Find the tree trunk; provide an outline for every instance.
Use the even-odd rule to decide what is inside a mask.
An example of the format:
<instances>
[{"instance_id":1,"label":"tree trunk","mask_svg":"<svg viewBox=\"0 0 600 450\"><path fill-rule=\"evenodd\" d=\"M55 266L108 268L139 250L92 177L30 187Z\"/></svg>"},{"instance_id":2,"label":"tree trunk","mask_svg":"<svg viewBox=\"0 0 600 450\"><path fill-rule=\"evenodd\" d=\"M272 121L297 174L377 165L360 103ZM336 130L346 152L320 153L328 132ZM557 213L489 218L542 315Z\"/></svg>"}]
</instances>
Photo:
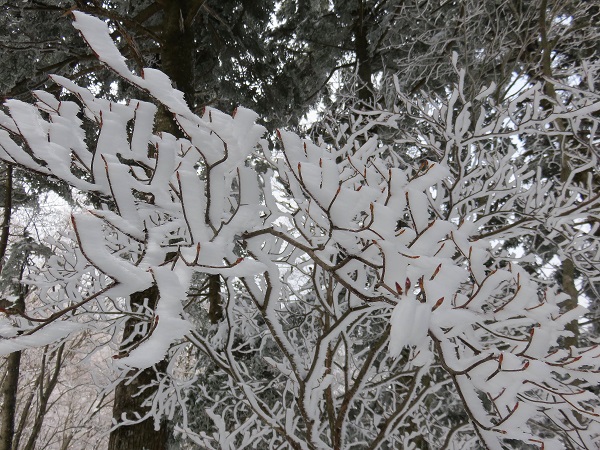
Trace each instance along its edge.
<instances>
[{"instance_id":1,"label":"tree trunk","mask_svg":"<svg viewBox=\"0 0 600 450\"><path fill-rule=\"evenodd\" d=\"M1 415L0 440L0 450L11 450L14 431L18 382L20 368L21 352L17 351L7 356L7 371L6 376L2 385L2 394L3 402Z\"/></svg>"},{"instance_id":2,"label":"tree trunk","mask_svg":"<svg viewBox=\"0 0 600 450\"><path fill-rule=\"evenodd\" d=\"M15 450L18 449L26 426L33 402L37 389L37 385L40 381L38 376L33 386L28 386L30 391L24 404L22 408L21 414L18 426L14 434L13 439L13 447Z\"/></svg>"},{"instance_id":3,"label":"tree trunk","mask_svg":"<svg viewBox=\"0 0 600 450\"><path fill-rule=\"evenodd\" d=\"M195 79L194 68L195 44L192 26L196 15L203 2L191 0L157 0L163 10L163 21L161 33L160 69L171 78L176 88L183 92L188 105L193 109L195 101ZM148 413L148 408L142 405L143 401L152 396L155 391L152 387L146 388L142 394L138 395L141 387L150 385L156 381L158 373L164 372L167 368L167 362L163 361L154 367L142 371L134 377L135 371L129 373L126 380L116 387L112 418L120 422L124 415L130 418L135 411L142 416ZM159 429L155 429L154 419L151 417L136 424L117 428L111 432L109 440L109 450L166 450L169 433L166 421L161 422ZM209 279L209 314L211 322L215 323L221 319L223 314L220 296L220 280L218 275L211 275ZM160 107L155 124L158 131L165 131L177 136L182 135L172 118ZM154 286L145 291L134 294L130 299L132 306L139 305L147 298L149 307L154 308L159 300L159 290ZM124 340L130 338L136 323L136 319L129 319L124 331ZM134 336L134 342L142 338Z\"/></svg>"},{"instance_id":4,"label":"tree trunk","mask_svg":"<svg viewBox=\"0 0 600 450\"><path fill-rule=\"evenodd\" d=\"M1 387L1 394L3 401L2 411L0 417L0 450L11 450L15 424L18 383L20 369L21 351L17 351L7 356L7 369L6 376ZM3 219L1 227L0 242L0 273L2 269L8 243L10 228L10 222L12 207L12 165L6 165L5 191L4 195L5 199ZM0 302L0 306L4 306L9 307L8 302ZM16 306L18 308L22 306L21 298Z\"/></svg>"},{"instance_id":5,"label":"tree trunk","mask_svg":"<svg viewBox=\"0 0 600 450\"><path fill-rule=\"evenodd\" d=\"M46 361L46 352L43 358L39 378L40 382L39 389L40 390L36 414L32 428L31 433L23 450L34 450L36 447L36 443L42 429L42 426L48 410L48 404L51 396L57 384L63 360L63 356L65 345L63 342L58 348L54 354L55 360L53 373L48 373L48 378L46 379L45 367Z\"/></svg>"},{"instance_id":6,"label":"tree trunk","mask_svg":"<svg viewBox=\"0 0 600 450\"><path fill-rule=\"evenodd\" d=\"M359 0L354 27L354 39L355 53L357 65L357 71L359 86L357 92L358 99L366 105L373 103L373 86L371 78L372 72L371 58L369 52L369 44L367 36L368 30L365 15L364 2Z\"/></svg>"},{"instance_id":7,"label":"tree trunk","mask_svg":"<svg viewBox=\"0 0 600 450\"><path fill-rule=\"evenodd\" d=\"M220 279L219 275L214 274L208 276L208 291L209 309L208 316L211 324L215 324L221 321L223 317L223 307L222 307L220 290L221 286Z\"/></svg>"},{"instance_id":8,"label":"tree trunk","mask_svg":"<svg viewBox=\"0 0 600 450\"><path fill-rule=\"evenodd\" d=\"M161 36L163 41L161 48L161 70L168 75L175 84L176 88L184 93L186 101L190 107L194 108L194 38L191 26L195 13L192 9L191 0L158 0L164 10L164 19Z\"/></svg>"},{"instance_id":9,"label":"tree trunk","mask_svg":"<svg viewBox=\"0 0 600 450\"><path fill-rule=\"evenodd\" d=\"M572 259L567 257L561 263L562 290L570 297L561 304L567 310L575 309L578 305L578 292L575 282L575 265ZM546 14L547 0L542 0L540 7L540 42L542 49L542 72L548 79L552 78L551 56L553 48L551 43L548 38L547 30L548 24ZM561 184L567 182L571 175L570 156L567 152L565 142L561 140L560 148L561 154L561 165L560 180ZM579 338L579 325L577 319L565 325L565 329L574 334L566 339L564 343L567 347L577 345ZM550 98L554 99L556 95L554 84L547 79L544 88L545 92ZM566 125L563 120L559 119L556 123L557 128L561 131L565 131Z\"/></svg>"},{"instance_id":10,"label":"tree trunk","mask_svg":"<svg viewBox=\"0 0 600 450\"><path fill-rule=\"evenodd\" d=\"M10 231L10 224L12 209L12 196L13 174L13 169L11 164L6 164L5 186L4 191L5 203L3 206L4 211L2 224L2 228L0 236L0 272L2 270L6 253Z\"/></svg>"},{"instance_id":11,"label":"tree trunk","mask_svg":"<svg viewBox=\"0 0 600 450\"><path fill-rule=\"evenodd\" d=\"M149 408L143 405L144 401L156 391L152 388L147 388L141 393L141 389L156 382L157 378L157 372L164 372L166 368L166 361L162 361L153 368L149 368L141 371L136 375L137 371L133 370L128 373L126 379L119 383L115 391L115 396L113 408L113 417L118 423L125 418L131 419L136 413L143 417L149 412ZM168 432L167 424L163 420L159 429L155 429L154 419L150 417L136 424L120 426L110 433L108 450L163 450L167 448ZM132 308L143 305L146 298L148 307L155 308L159 298L159 291L155 285L146 290L131 295L130 300ZM135 330L138 320L134 318L129 318L125 327L123 340L129 342L129 346L134 345L140 341L144 336L139 334L134 336Z\"/></svg>"}]
</instances>

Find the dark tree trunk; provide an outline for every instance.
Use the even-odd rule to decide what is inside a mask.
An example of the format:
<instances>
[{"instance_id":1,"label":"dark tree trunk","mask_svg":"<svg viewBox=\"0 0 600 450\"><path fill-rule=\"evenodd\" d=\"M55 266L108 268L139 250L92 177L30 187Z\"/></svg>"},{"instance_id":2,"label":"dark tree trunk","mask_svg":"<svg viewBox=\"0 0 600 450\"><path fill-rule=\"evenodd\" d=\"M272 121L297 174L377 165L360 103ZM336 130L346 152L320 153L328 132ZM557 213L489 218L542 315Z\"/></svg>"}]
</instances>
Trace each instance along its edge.
<instances>
[{"instance_id":1,"label":"dark tree trunk","mask_svg":"<svg viewBox=\"0 0 600 450\"><path fill-rule=\"evenodd\" d=\"M18 383L20 368L21 352L17 351L7 356L7 369L5 377L1 387L1 394L3 402L2 411L0 415L0 450L11 450L15 424ZM0 273L2 269L8 243L12 205L12 165L6 165L5 191L4 196L5 200L3 217L0 236ZM10 307L9 303L0 301L0 306ZM20 298L20 300L16 306L18 308L23 306Z\"/></svg>"},{"instance_id":2,"label":"dark tree trunk","mask_svg":"<svg viewBox=\"0 0 600 450\"><path fill-rule=\"evenodd\" d=\"M156 391L152 388L146 389L141 394L139 389L153 384L157 379L157 373L166 371L166 361L162 361L154 367L143 370L136 375L137 371L133 370L127 374L127 379L117 385L113 407L113 418L118 422L122 421L124 416L129 419L134 418L136 413L143 417L150 409L143 405L144 401ZM121 426L112 431L109 438L108 450L166 450L169 433L166 422L162 421L159 430L155 430L154 419L150 417L136 424ZM155 309L160 293L155 285L146 290L131 295L130 300L132 308L142 305L146 298L148 307ZM123 340L128 343L128 347L135 346L144 336L139 334L134 336L137 319L130 318L125 326Z\"/></svg>"},{"instance_id":3,"label":"dark tree trunk","mask_svg":"<svg viewBox=\"0 0 600 450\"><path fill-rule=\"evenodd\" d=\"M366 16L365 6L362 0L359 0L354 27L354 43L357 68L357 72L359 84L357 92L358 99L366 105L373 103L373 85L371 80L372 72L371 56L369 52L368 31L368 25Z\"/></svg>"},{"instance_id":4,"label":"dark tree trunk","mask_svg":"<svg viewBox=\"0 0 600 450\"><path fill-rule=\"evenodd\" d=\"M553 76L551 63L553 47L552 43L548 38L548 21L546 16L547 0L542 0L540 7L540 43L542 50L541 64L542 72L549 79L545 82L544 89L545 93L552 99L556 98L556 91L554 85L550 80ZM565 258L561 263L561 270L562 290L570 297L561 304L565 310L570 310L578 307L579 293L575 283L575 264L571 258ZM561 164L560 179L561 183L565 183L570 179L571 175L570 155L565 141L561 139L560 143L561 159ZM564 344L567 348L571 346L577 346L579 339L579 324L577 318L573 321L565 325L565 329L574 334L564 339ZM557 119L556 124L557 128L562 132L567 128L568 124L562 119Z\"/></svg>"},{"instance_id":5,"label":"dark tree trunk","mask_svg":"<svg viewBox=\"0 0 600 450\"><path fill-rule=\"evenodd\" d=\"M168 75L175 84L176 88L184 93L186 101L190 107L194 108L194 38L192 30L193 19L191 15L196 13L191 7L192 0L159 0L164 10L164 20L161 35L163 41L161 48L161 70Z\"/></svg>"},{"instance_id":6,"label":"dark tree trunk","mask_svg":"<svg viewBox=\"0 0 600 450\"><path fill-rule=\"evenodd\" d=\"M214 324L218 323L223 317L223 310L221 302L220 287L221 289L220 279L219 275L214 275L209 275L208 287L208 291L209 309L208 316L211 323Z\"/></svg>"},{"instance_id":7,"label":"dark tree trunk","mask_svg":"<svg viewBox=\"0 0 600 450\"><path fill-rule=\"evenodd\" d=\"M11 450L13 437L16 412L16 406L18 382L20 368L21 352L17 351L7 356L7 372L2 387L2 394L3 402L1 415L0 440L0 450Z\"/></svg>"},{"instance_id":8,"label":"dark tree trunk","mask_svg":"<svg viewBox=\"0 0 600 450\"><path fill-rule=\"evenodd\" d=\"M160 0L165 12L165 20L163 28L163 46L161 50L161 68L173 81L178 89L182 91L189 106L193 109L195 105L195 45L192 27L194 19L202 2L191 0ZM223 318L223 310L220 293L221 283L219 275L208 275L208 292L209 310L208 315L211 323L217 323ZM159 117L159 122L164 122L161 126L172 134L177 136L181 133L170 117L165 120Z\"/></svg>"},{"instance_id":9,"label":"dark tree trunk","mask_svg":"<svg viewBox=\"0 0 600 450\"><path fill-rule=\"evenodd\" d=\"M190 10L187 0L158 0L163 9L164 18L161 33L161 69L171 78L177 89L183 91L189 105L193 104L193 52L194 40L190 27L191 21L188 17ZM142 417L148 413L149 409L142 404L157 391L151 387L140 393L141 387L150 386L156 382L158 373L165 372L168 362L163 361L155 366L139 372L132 370L116 388L113 409L113 419L119 423L124 416L130 419L137 413ZM136 424L119 427L110 432L108 450L166 450L169 436L168 423L163 419L156 430L154 418L150 417ZM144 291L133 294L130 298L132 308L143 303L148 298L148 306L154 309L159 301L159 292L156 285ZM156 125L158 130L177 134L177 128L170 117L161 109L157 118ZM125 327L123 340L133 339L129 345L134 344L144 337L131 335L135 332L136 319L130 318Z\"/></svg>"}]
</instances>

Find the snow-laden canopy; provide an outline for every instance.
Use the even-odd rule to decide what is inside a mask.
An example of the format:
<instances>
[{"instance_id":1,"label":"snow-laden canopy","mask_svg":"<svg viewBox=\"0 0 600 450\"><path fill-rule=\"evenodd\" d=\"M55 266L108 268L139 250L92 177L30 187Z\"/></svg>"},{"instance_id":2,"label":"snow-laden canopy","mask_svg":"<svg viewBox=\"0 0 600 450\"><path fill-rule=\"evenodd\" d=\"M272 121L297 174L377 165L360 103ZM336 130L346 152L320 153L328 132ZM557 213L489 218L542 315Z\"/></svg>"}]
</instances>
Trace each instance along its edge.
<instances>
[{"instance_id":1,"label":"snow-laden canopy","mask_svg":"<svg viewBox=\"0 0 600 450\"><path fill-rule=\"evenodd\" d=\"M152 401L151 414L159 418L183 407L179 428L207 448L282 447L298 449L402 448L425 434L432 443L456 442L471 446L475 435L486 448L501 449L508 438L551 448L565 439L590 449L598 442L598 399L590 388L598 384L599 348L564 347L565 326L586 312L582 306L566 311L559 306L566 297L550 285L542 285L507 255L497 252L489 239L502 240L523 232L539 220L556 230L598 209L598 195L582 201L552 193L537 172L514 166L515 148L492 144L523 132L543 134L553 122L590 119L600 106L591 102L514 115L514 105L540 96L536 85L506 107L486 103L492 87L470 101L462 99L459 85L445 105L415 104L413 109L434 131L414 138L416 143L434 148L440 157L415 167L401 167L392 149L367 130L394 124L394 114L372 112L364 129L346 129L345 145L317 144L281 130L276 148L267 140L254 112L240 107L232 116L208 107L200 117L191 111L165 74L150 68L135 76L111 40L106 23L76 11L75 25L102 62L153 98L154 103L132 99L122 104L99 98L63 77L53 80L78 101L67 101L37 90L35 105L9 99L0 115L0 159L63 181L96 197L98 206L73 215L72 226L57 242L57 252L30 280L38 289L39 300L21 314L8 314L0 320L0 353L56 342L86 327L107 330L117 339L129 317L136 317L139 341L115 350L114 370L126 374L131 367L145 369L166 358L171 362ZM187 411L193 409L185 390L213 371L222 391L205 409L214 426L213 434L191 432ZM201 320L203 305L196 298L195 313L190 312L190 292L208 275L219 275L223 319L211 326ZM158 105L162 105L180 127L180 137L153 129ZM131 304L130 296L155 286L160 296L155 306ZM200 351L200 357L182 362L192 345ZM473 117L476 106L489 109ZM445 135L444 147L433 132ZM540 423L552 431L542 436ZM95 133L85 132L91 122Z\"/></svg>"}]
</instances>

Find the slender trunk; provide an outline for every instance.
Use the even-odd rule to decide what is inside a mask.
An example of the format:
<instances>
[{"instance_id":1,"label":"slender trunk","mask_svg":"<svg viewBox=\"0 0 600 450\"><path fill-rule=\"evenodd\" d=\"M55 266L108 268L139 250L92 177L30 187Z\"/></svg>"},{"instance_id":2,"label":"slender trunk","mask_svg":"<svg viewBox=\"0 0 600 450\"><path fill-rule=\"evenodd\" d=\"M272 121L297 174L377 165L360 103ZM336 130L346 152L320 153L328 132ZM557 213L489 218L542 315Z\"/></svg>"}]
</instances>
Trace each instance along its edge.
<instances>
[{"instance_id":1,"label":"slender trunk","mask_svg":"<svg viewBox=\"0 0 600 450\"><path fill-rule=\"evenodd\" d=\"M53 392L57 384L63 361L63 354L65 346L64 343L56 350L55 357L54 370L52 374L48 374L48 379L44 381L44 374L42 371L42 383L40 387L40 393L36 415L29 438L23 450L34 450L48 409L48 403ZM46 364L44 360L42 364ZM45 369L43 365L41 369Z\"/></svg>"},{"instance_id":2,"label":"slender trunk","mask_svg":"<svg viewBox=\"0 0 600 450\"><path fill-rule=\"evenodd\" d=\"M41 378L43 371L36 381L36 383L31 389L30 394L21 411L21 416L18 428L15 430L14 426L16 418L16 403L18 388L18 380L20 367L16 367L15 371L16 373L12 388L11 393L15 401L14 409L12 411L12 417L9 419L12 421L10 434L12 441L12 450L18 450L20 441L27 420L38 382L42 383ZM23 289L19 296L16 306L17 310L24 311L25 307L25 293ZM22 352L20 351L14 353L9 356L19 360L19 366ZM23 273L24 267L21 267L21 279ZM9 414L8 411L3 410L3 414ZM5 402L7 398L6 395L4 395ZM6 424L10 423L8 418ZM5 422L3 417L3 427Z\"/></svg>"},{"instance_id":3,"label":"slender trunk","mask_svg":"<svg viewBox=\"0 0 600 450\"><path fill-rule=\"evenodd\" d=\"M547 4L547 0L542 0L540 7L540 42L542 50L542 57L541 61L543 75L547 78L544 88L546 94L552 99L556 98L556 93L553 83L549 80L552 76L551 58L552 50L552 44L548 38L547 31L548 24L546 14ZM562 303L565 309L569 310L578 306L578 291L575 284L575 265L572 259L567 257L561 263L562 290L570 297ZM570 178L572 170L570 164L570 157L567 151L565 140L561 140L560 150L561 164L560 181L563 186ZM565 329L574 334L565 340L565 346L576 346L579 339L579 328L577 320L567 323ZM557 120L556 125L562 132L566 129L566 125L563 120Z\"/></svg>"},{"instance_id":4,"label":"slender trunk","mask_svg":"<svg viewBox=\"0 0 600 450\"><path fill-rule=\"evenodd\" d=\"M371 59L369 53L369 44L367 36L368 31L365 20L365 13L363 0L359 0L358 4L357 15L354 25L354 42L357 67L357 72L359 85L357 93L359 100L366 105L373 103L373 86L371 78L372 74L372 70Z\"/></svg>"},{"instance_id":5,"label":"slender trunk","mask_svg":"<svg viewBox=\"0 0 600 450\"><path fill-rule=\"evenodd\" d=\"M16 407L18 380L20 369L21 352L17 351L7 356L7 372L6 377L2 386L2 393L3 402L1 415L0 440L0 450L11 450L14 431L16 412Z\"/></svg>"},{"instance_id":6,"label":"slender trunk","mask_svg":"<svg viewBox=\"0 0 600 450\"><path fill-rule=\"evenodd\" d=\"M69 446L74 437L72 434L69 434L64 437L63 438L60 450L68 450L69 448Z\"/></svg>"},{"instance_id":7,"label":"slender trunk","mask_svg":"<svg viewBox=\"0 0 600 450\"><path fill-rule=\"evenodd\" d=\"M223 309L221 300L220 289L221 288L220 279L219 275L212 274L208 276L208 291L209 309L208 316L211 323L214 324L218 323L223 317Z\"/></svg>"},{"instance_id":8,"label":"slender trunk","mask_svg":"<svg viewBox=\"0 0 600 450\"><path fill-rule=\"evenodd\" d=\"M0 417L0 450L11 450L15 424L18 384L21 356L21 352L17 351L7 356L7 371L1 387L1 394L3 401L2 411ZM5 200L1 234L0 235L0 273L2 269L7 248L10 229L10 222L12 207L12 165L8 164L6 168L5 191ZM17 307L22 306L18 304Z\"/></svg>"},{"instance_id":9,"label":"slender trunk","mask_svg":"<svg viewBox=\"0 0 600 450\"><path fill-rule=\"evenodd\" d=\"M3 268L4 260L8 244L8 240L10 232L10 223L12 208L12 195L13 173L13 169L11 164L7 164L6 167L5 192L5 198L4 211L2 223L2 228L0 236L0 273Z\"/></svg>"},{"instance_id":10,"label":"slender trunk","mask_svg":"<svg viewBox=\"0 0 600 450\"><path fill-rule=\"evenodd\" d=\"M30 392L26 401L22 409L18 427L15 432L13 439L13 447L15 450L19 448L20 442L28 420L36 389L37 391L37 384L40 380L37 378L34 386L30 386Z\"/></svg>"}]
</instances>

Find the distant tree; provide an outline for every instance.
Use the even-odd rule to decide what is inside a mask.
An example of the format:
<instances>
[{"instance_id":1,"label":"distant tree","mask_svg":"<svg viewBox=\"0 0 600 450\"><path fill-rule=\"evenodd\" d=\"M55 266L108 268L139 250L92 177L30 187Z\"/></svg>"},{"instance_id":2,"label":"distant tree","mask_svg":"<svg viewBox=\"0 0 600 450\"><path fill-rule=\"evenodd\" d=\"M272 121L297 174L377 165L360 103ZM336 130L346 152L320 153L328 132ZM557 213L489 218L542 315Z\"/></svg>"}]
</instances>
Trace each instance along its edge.
<instances>
[{"instance_id":1,"label":"distant tree","mask_svg":"<svg viewBox=\"0 0 600 450\"><path fill-rule=\"evenodd\" d=\"M84 364L74 364L85 358L82 343L87 342L84 333L80 338L53 346L10 353L0 361L0 377L2 389L0 398L1 412L0 448L10 450L39 448L58 449L63 444L70 443L87 448L100 435L97 424L90 417L97 414L99 406L93 415L88 413L99 388L81 371ZM29 178L9 164L5 171L2 196L4 216L1 241L4 247L0 276L0 310L5 314L14 314L25 311L27 305L35 304L35 290L23 282L29 272L29 266L36 266L52 253L51 246L39 240L43 236L49 237L54 229L60 227L61 211L51 211L54 206L44 197L38 199L39 187L23 181ZM76 387L77 396L69 396L68 391ZM93 429L95 437L82 438ZM58 408L68 408L71 414L66 414ZM10 334L19 331L6 328L5 332Z\"/></svg>"},{"instance_id":2,"label":"distant tree","mask_svg":"<svg viewBox=\"0 0 600 450\"><path fill-rule=\"evenodd\" d=\"M194 109L209 106L231 111L240 104L252 108L269 118L272 127L287 123L296 123L315 101L308 94L321 86L330 67L320 62L316 68L318 76L298 72L298 65L312 65L310 55L289 53L290 41L294 39L292 31L274 36L270 25L277 3L272 0L237 1L229 0L138 0L116 1L74 0L4 0L0 6L0 55L4 62L0 72L0 94L7 98L29 98L31 90L48 85L48 74L58 74L95 88L114 99L132 95L131 86L123 83L101 65L72 28L69 12L75 9L102 17L111 25L111 34L120 49L128 58L133 69L138 71L147 66L157 68L168 73ZM302 77L302 89L300 93L290 83ZM326 63L336 65L335 57Z\"/></svg>"}]
</instances>

